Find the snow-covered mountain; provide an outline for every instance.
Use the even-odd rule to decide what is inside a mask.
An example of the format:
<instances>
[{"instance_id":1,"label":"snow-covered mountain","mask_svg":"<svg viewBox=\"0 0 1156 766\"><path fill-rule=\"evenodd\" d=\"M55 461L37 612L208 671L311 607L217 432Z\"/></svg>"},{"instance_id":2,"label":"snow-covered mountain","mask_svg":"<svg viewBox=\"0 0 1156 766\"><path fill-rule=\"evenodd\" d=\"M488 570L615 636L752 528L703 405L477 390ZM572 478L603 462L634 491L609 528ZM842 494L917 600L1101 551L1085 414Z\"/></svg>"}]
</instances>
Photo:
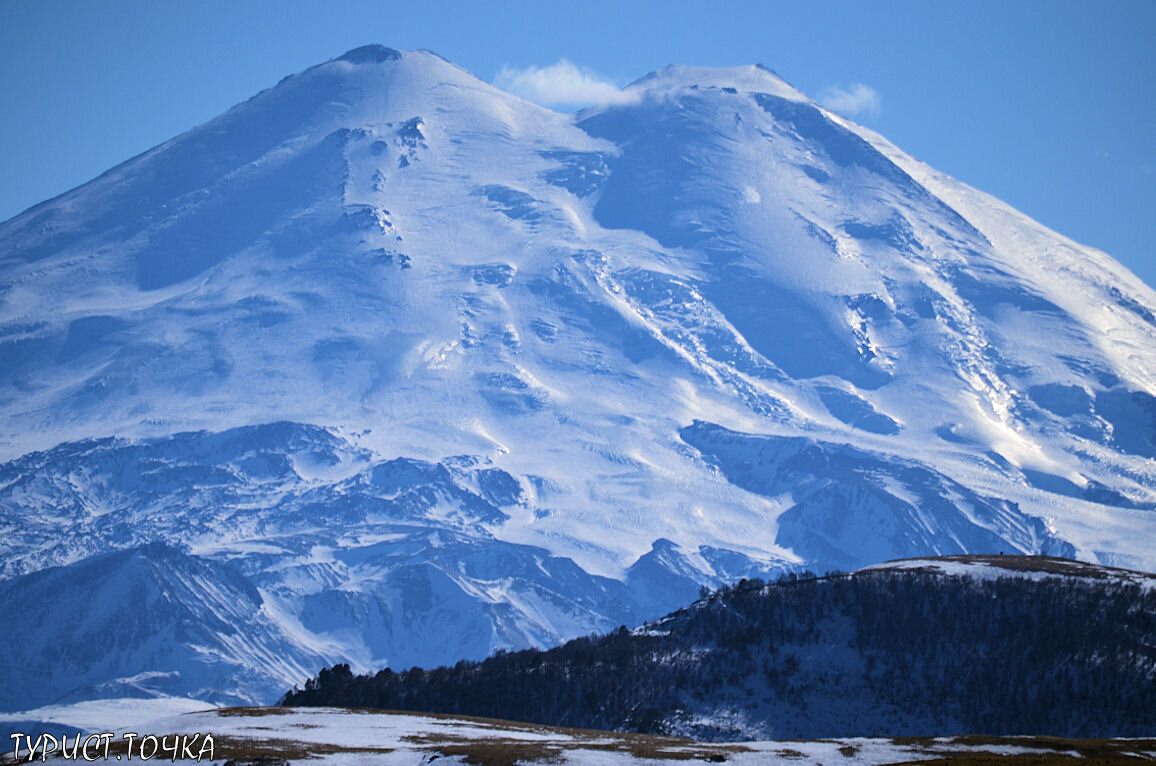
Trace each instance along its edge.
<instances>
[{"instance_id":1,"label":"snow-covered mountain","mask_svg":"<svg viewBox=\"0 0 1156 766\"><path fill-rule=\"evenodd\" d=\"M7 542L3 606L26 608L32 593L86 593L88 609L113 601L100 587L156 588L160 569L193 572L169 595L186 604L221 593L233 612L197 611L205 625L248 614L247 641L213 653L214 667L237 666L279 684L316 657L368 666L446 663L653 618L691 599L700 586L795 569L852 568L899 556L969 552L1048 552L1151 571L1156 559L1156 293L1105 254L1078 245L911 158L878 136L820 107L765 68L668 68L633 83L614 104L562 116L495 89L433 54L367 46L310 69L80 187L0 224L0 460L0 530ZM188 659L210 650L190 632L173 632L168 658L143 660L144 632L106 655L90 645L89 660L107 668L84 687L144 673L182 673L151 691L202 694ZM9 651L15 663L44 663L68 622L43 620L28 647ZM49 674L30 698L55 700L80 685ZM267 700L259 685L238 682L231 694ZM113 550L129 557L88 562Z\"/></svg>"}]
</instances>

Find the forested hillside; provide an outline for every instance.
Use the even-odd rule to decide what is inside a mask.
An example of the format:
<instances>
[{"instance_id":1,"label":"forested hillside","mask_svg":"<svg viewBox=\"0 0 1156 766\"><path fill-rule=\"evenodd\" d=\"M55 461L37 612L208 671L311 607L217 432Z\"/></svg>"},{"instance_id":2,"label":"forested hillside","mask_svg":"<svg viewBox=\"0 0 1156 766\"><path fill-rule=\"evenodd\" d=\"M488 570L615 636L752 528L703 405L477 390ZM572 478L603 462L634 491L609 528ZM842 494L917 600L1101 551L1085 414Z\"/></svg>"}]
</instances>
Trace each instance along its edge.
<instances>
[{"instance_id":1,"label":"forested hillside","mask_svg":"<svg viewBox=\"0 0 1156 766\"><path fill-rule=\"evenodd\" d=\"M336 705L476 715L567 726L681 734L710 739L928 735L967 733L1114 737L1148 735L1156 728L1156 577L1044 557L982 557L968 556L900 562L849 574L791 576L771 584L751 579L706 595L690 606L642 628L577 639L548 651L527 650L430 670L413 669L355 676L347 665L337 665L285 696L284 705Z\"/></svg>"}]
</instances>

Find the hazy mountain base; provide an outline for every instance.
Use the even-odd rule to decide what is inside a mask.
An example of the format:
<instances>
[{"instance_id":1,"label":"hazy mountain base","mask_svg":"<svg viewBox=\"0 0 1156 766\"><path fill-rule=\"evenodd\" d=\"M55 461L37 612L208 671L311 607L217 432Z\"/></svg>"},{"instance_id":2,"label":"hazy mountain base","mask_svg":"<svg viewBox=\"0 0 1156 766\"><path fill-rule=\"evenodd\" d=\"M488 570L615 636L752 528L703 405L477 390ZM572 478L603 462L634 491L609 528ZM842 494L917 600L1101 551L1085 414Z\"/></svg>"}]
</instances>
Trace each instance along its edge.
<instances>
[{"instance_id":1,"label":"hazy mountain base","mask_svg":"<svg viewBox=\"0 0 1156 766\"><path fill-rule=\"evenodd\" d=\"M480 663L460 662L455 667L354 676L347 666L334 667L285 697L285 705L349 705L480 715L556 725L684 735L700 739L727 740L864 736L926 736L973 733L1102 737L1143 736L1156 726L1156 576L1101 568L1060 559L1007 557L913 560L842 575L728 586L688 607L638 629L574 640L552 650L500 653Z\"/></svg>"},{"instance_id":2,"label":"hazy mountain base","mask_svg":"<svg viewBox=\"0 0 1156 766\"><path fill-rule=\"evenodd\" d=\"M772 577L801 567L794 563L753 559L740 550L704 545L690 551L661 538L618 579L596 576L546 549L500 540L501 526L513 515L547 513L534 477L514 476L477 457L459 456L436 462L402 458L383 460L341 435L318 427L280 423L216 433L188 433L146 441L108 439L69 444L0 465L0 530L13 547L0 566L0 609L20 616L24 640L0 645L0 710L113 697L185 695L225 704L268 702L321 666L344 660L358 668L427 666L482 659L494 650L552 646L579 635L640 623L691 601L703 583L715 587L747 577ZM977 495L920 463L800 438L755 437L700 423L683 430L683 438L718 466L736 486L771 497L794 493L795 505L780 517L780 538L818 566L832 568L926 551L1040 550L1070 553L1072 548L1006 502ZM119 550L115 555L91 556L93 551Z\"/></svg>"},{"instance_id":3,"label":"hazy mountain base","mask_svg":"<svg viewBox=\"0 0 1156 766\"><path fill-rule=\"evenodd\" d=\"M108 439L65 445L0 466L0 501L6 511L0 529L13 546L0 569L11 576L0 584L0 610L19 616L22 640L0 643L0 709L21 710L87 699L184 695L226 704L270 701L320 667L342 659L364 667L426 665L483 658L495 649L553 645L573 636L643 621L692 599L703 581L715 584L786 569L705 545L691 556L661 539L618 579L599 577L542 548L501 541L489 528L532 506L526 484L481 460L462 456L439 462L377 459L326 429L283 423L212 434L192 433L142 443Z\"/></svg>"}]
</instances>

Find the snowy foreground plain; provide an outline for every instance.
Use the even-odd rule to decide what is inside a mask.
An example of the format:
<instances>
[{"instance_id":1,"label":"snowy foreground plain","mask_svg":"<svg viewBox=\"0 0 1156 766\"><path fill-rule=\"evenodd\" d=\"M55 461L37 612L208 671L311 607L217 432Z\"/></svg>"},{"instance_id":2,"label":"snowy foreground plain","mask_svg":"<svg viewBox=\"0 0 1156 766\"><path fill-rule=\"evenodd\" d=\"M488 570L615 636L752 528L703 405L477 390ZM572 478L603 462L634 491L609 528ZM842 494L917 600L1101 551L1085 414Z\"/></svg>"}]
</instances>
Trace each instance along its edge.
<instances>
[{"instance_id":1,"label":"snowy foreground plain","mask_svg":"<svg viewBox=\"0 0 1156 766\"><path fill-rule=\"evenodd\" d=\"M174 735L213 734L213 762L270 763L306 761L317 764L402 764L461 763L488 766L541 763L590 766L682 762L730 763L739 766L776 763L807 764L899 764L919 761L973 763L1085 763L1142 761L1156 759L1156 740L1073 740L1021 737L973 737L874 739L854 738L805 741L771 741L719 744L667 737L546 727L498 720L352 709L255 707L212 710L157 720L146 726L149 731ZM109 757L122 757L125 749L112 745ZM8 750L2 763L11 763L13 752Z\"/></svg>"}]
</instances>

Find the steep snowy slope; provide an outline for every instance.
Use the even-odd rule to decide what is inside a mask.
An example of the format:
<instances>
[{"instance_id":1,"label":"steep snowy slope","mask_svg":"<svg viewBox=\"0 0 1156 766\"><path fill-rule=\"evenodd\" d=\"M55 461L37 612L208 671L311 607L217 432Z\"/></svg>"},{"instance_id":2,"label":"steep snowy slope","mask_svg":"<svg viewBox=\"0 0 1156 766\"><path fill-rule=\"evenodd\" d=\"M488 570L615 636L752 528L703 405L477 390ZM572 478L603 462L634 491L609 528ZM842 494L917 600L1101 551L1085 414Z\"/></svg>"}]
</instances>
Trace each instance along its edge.
<instances>
[{"instance_id":1,"label":"steep snowy slope","mask_svg":"<svg viewBox=\"0 0 1156 766\"><path fill-rule=\"evenodd\" d=\"M0 458L0 530L12 543L2 576L27 578L47 566L73 567L94 552L165 541L210 564L225 562L259 591L263 613L310 653L358 665L451 662L499 648L542 644L663 614L707 585L798 568L858 567L889 557L958 552L1054 552L1151 571L1156 564L1156 294L1103 254L1081 247L904 155L883 139L820 108L765 68L668 68L633 83L617 104L557 115L493 88L433 54L367 46L308 70L82 186L0 225Z\"/></svg>"},{"instance_id":2,"label":"steep snowy slope","mask_svg":"<svg viewBox=\"0 0 1156 766\"><path fill-rule=\"evenodd\" d=\"M94 557L68 567L48 569L0 583L0 605L8 615L19 615L8 640L0 644L0 705L6 710L20 710L93 698L191 696L217 703L237 703L274 694L319 662L321 657L298 643L264 612L259 591L228 567L190 557L164 544L154 543L133 549Z\"/></svg>"}]
</instances>

